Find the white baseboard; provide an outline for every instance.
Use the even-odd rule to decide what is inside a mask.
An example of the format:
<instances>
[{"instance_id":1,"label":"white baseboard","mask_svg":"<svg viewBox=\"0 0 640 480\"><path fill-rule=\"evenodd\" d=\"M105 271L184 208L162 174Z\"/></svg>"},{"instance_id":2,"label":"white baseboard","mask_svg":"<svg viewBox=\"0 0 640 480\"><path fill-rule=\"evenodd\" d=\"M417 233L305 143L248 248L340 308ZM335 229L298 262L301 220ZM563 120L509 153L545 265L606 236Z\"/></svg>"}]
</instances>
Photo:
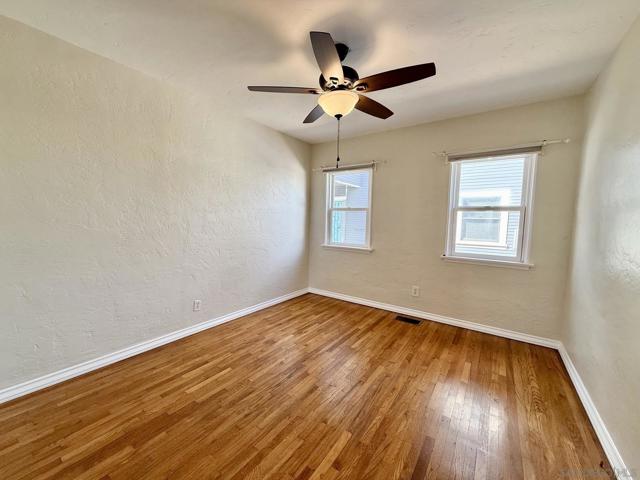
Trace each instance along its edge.
<instances>
[{"instance_id":1,"label":"white baseboard","mask_svg":"<svg viewBox=\"0 0 640 480\"><path fill-rule=\"evenodd\" d=\"M11 400L45 388L136 355L230 321L308 293L308 289L305 288L213 319L163 335L76 365L0 390L0 404Z\"/></svg>"},{"instance_id":2,"label":"white baseboard","mask_svg":"<svg viewBox=\"0 0 640 480\"><path fill-rule=\"evenodd\" d=\"M560 344L558 340L517 332L497 327L493 327L477 323L422 311L410 308L393 305L334 292L313 288L309 288L309 292L354 303L390 311L401 314L429 320L450 325L494 335L550 348L558 349Z\"/></svg>"},{"instance_id":3,"label":"white baseboard","mask_svg":"<svg viewBox=\"0 0 640 480\"><path fill-rule=\"evenodd\" d=\"M560 355L580 399L584 407L591 422L595 432L616 475L619 480L632 480L632 473L626 466L592 399L577 370L565 346L561 343L558 349Z\"/></svg>"},{"instance_id":4,"label":"white baseboard","mask_svg":"<svg viewBox=\"0 0 640 480\"><path fill-rule=\"evenodd\" d=\"M592 400L569 355L561 341L522 333L506 329L498 328L414 309L375 301L310 287L308 292L320 295L358 304L446 324L520 341L536 345L552 348L558 351L598 438L609 461L616 475L619 480L632 480L631 472L627 468Z\"/></svg>"}]
</instances>

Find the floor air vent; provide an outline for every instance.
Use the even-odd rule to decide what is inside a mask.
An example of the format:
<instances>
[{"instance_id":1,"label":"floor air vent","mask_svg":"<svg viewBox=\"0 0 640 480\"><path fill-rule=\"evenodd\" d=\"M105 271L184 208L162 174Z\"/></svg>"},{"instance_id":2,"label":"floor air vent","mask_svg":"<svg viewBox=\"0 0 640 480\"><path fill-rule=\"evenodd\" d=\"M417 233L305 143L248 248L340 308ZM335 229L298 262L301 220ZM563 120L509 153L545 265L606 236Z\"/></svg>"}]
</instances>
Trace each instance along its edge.
<instances>
[{"instance_id":1,"label":"floor air vent","mask_svg":"<svg viewBox=\"0 0 640 480\"><path fill-rule=\"evenodd\" d=\"M411 324L416 325L420 324L421 320L414 318L402 315L398 315L397 314L396 319L403 322Z\"/></svg>"}]
</instances>

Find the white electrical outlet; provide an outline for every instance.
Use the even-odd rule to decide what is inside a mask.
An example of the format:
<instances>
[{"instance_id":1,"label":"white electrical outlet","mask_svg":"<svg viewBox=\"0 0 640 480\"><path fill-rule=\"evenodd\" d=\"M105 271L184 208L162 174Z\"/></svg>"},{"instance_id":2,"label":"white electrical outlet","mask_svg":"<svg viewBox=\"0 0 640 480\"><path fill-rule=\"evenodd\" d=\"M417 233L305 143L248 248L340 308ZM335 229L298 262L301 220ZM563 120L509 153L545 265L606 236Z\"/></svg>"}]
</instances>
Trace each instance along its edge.
<instances>
[{"instance_id":1,"label":"white electrical outlet","mask_svg":"<svg viewBox=\"0 0 640 480\"><path fill-rule=\"evenodd\" d=\"M420 287L416 285L413 285L411 288L411 295L414 297L419 297L420 293Z\"/></svg>"},{"instance_id":2,"label":"white electrical outlet","mask_svg":"<svg viewBox=\"0 0 640 480\"><path fill-rule=\"evenodd\" d=\"M201 309L201 300L193 300L193 311L196 312L200 311Z\"/></svg>"}]
</instances>

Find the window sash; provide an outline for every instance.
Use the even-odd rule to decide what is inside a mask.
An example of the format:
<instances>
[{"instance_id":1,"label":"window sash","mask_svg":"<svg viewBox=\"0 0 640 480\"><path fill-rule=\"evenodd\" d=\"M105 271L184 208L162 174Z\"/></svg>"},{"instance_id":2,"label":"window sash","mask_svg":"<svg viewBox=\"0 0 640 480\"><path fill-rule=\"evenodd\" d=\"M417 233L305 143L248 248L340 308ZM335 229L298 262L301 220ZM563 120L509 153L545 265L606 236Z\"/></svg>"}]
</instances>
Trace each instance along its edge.
<instances>
[{"instance_id":1,"label":"window sash","mask_svg":"<svg viewBox=\"0 0 640 480\"><path fill-rule=\"evenodd\" d=\"M369 211L369 208L363 207L329 207L328 210L331 211Z\"/></svg>"},{"instance_id":2,"label":"window sash","mask_svg":"<svg viewBox=\"0 0 640 480\"><path fill-rule=\"evenodd\" d=\"M332 208L327 210L326 225L326 233L325 244L327 245L351 247L370 248L370 211L366 208ZM333 225L332 218L332 214L336 211L366 211L365 240L364 244L341 242L331 242L332 234L331 226Z\"/></svg>"},{"instance_id":3,"label":"window sash","mask_svg":"<svg viewBox=\"0 0 640 480\"><path fill-rule=\"evenodd\" d=\"M520 205L522 206L474 206L454 207L450 210L456 211L454 212L461 211L479 212L482 211L521 211L525 210L526 206Z\"/></svg>"},{"instance_id":4,"label":"window sash","mask_svg":"<svg viewBox=\"0 0 640 480\"><path fill-rule=\"evenodd\" d=\"M456 236L458 232L457 212L454 213L453 218L454 225L453 230L454 234L452 251L447 256L461 257L507 261L516 261L523 262L524 233L526 209L525 207L505 207L499 210L497 209L486 209L483 211L502 211L507 212L516 211L520 212L518 224L518 234L516 246L516 255L512 256L498 255L492 255L488 253L467 253L469 252L459 253L456 252L456 245L470 246L477 244L474 242L458 242ZM493 247L491 244L482 245L482 242L477 242L478 246ZM457 211L464 211L464 208Z\"/></svg>"},{"instance_id":5,"label":"window sash","mask_svg":"<svg viewBox=\"0 0 640 480\"><path fill-rule=\"evenodd\" d=\"M533 181L535 177L535 165L538 155L534 153L525 156L522 186L521 204L517 206L459 206L461 164L467 162L487 160L481 157L467 159L450 163L450 183L447 232L445 256L451 257L481 259L526 263L528 259L531 233L531 214L533 199ZM457 253L456 249L458 229L458 212L474 212L520 212L519 219L518 233L515 256L507 256L473 253Z\"/></svg>"}]
</instances>

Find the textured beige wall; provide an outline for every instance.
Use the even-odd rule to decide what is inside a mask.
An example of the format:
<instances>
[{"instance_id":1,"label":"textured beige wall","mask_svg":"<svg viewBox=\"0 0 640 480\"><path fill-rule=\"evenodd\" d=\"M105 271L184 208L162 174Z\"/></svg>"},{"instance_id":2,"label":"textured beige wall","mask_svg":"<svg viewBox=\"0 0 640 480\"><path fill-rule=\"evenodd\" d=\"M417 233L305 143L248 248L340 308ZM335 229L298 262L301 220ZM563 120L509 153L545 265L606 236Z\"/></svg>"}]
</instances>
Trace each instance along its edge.
<instances>
[{"instance_id":1,"label":"textured beige wall","mask_svg":"<svg viewBox=\"0 0 640 480\"><path fill-rule=\"evenodd\" d=\"M563 340L591 396L627 466L640 474L640 415L638 408L640 395L640 19L628 33L608 68L602 74L588 98L588 121L584 146L583 165L578 197L573 260L567 299L567 322Z\"/></svg>"},{"instance_id":2,"label":"textured beige wall","mask_svg":"<svg viewBox=\"0 0 640 480\"><path fill-rule=\"evenodd\" d=\"M132 70L0 16L0 387L9 386L307 286L308 145L239 118ZM202 312L192 313L192 299L202 299Z\"/></svg>"},{"instance_id":3,"label":"textured beige wall","mask_svg":"<svg viewBox=\"0 0 640 480\"><path fill-rule=\"evenodd\" d=\"M582 134L583 97L572 98L497 111L361 137L342 142L341 158L345 164L375 160L384 162L374 174L372 228L373 253L368 253L323 249L325 192L323 174L312 173L312 220L310 238L310 286L369 299L546 337L559 338L570 247ZM513 145L541 139L571 137L575 140L570 144L549 146L539 161L531 254L535 269L527 271L477 265L447 263L440 259L444 249L448 192L448 166L431 152L476 149ZM335 162L335 143L314 145L312 153L314 167ZM410 297L410 285L421 286L421 297Z\"/></svg>"}]
</instances>

